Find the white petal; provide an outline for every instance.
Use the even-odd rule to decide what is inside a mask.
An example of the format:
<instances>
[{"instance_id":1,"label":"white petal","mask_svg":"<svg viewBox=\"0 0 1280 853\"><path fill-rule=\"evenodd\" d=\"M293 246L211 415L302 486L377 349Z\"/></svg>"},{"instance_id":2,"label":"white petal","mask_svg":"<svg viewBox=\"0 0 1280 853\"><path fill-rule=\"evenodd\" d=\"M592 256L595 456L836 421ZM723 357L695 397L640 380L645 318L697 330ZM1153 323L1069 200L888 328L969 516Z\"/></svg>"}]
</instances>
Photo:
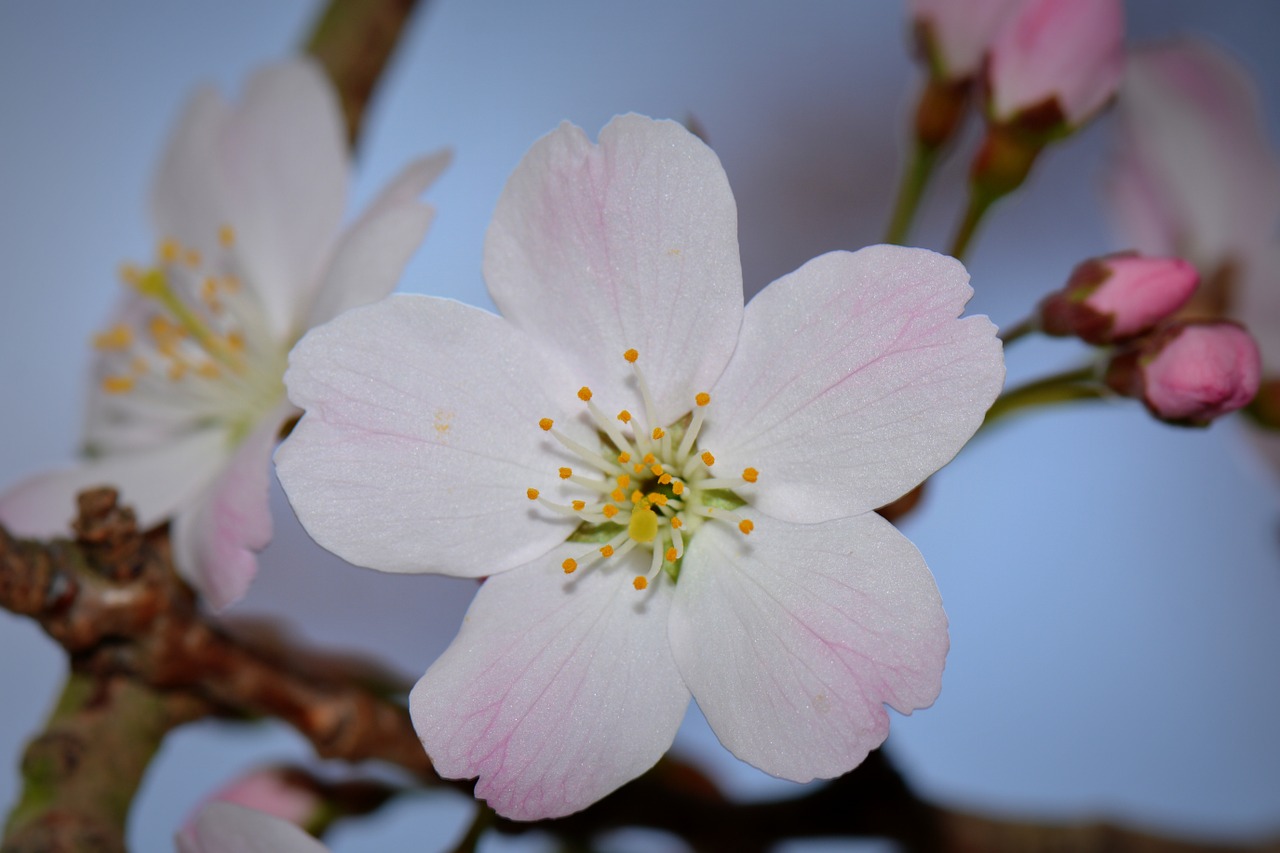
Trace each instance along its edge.
<instances>
[{"instance_id":1,"label":"white petal","mask_svg":"<svg viewBox=\"0 0 1280 853\"><path fill-rule=\"evenodd\" d=\"M759 483L745 492L761 511L792 521L810 522L857 514L894 500L949 461L976 430L1001 387L1005 370L994 326L984 317L956 319L972 292L963 266L954 259L920 249L876 245L852 254L839 251L822 256L766 288L748 304L739 347L714 391L699 445L714 452L717 473L728 477L748 466L759 470Z\"/></svg>"},{"instance_id":2,"label":"white petal","mask_svg":"<svg viewBox=\"0 0 1280 853\"><path fill-rule=\"evenodd\" d=\"M165 150L152 190L152 211L157 231L163 236L176 239L207 254L216 244L219 227L226 223L228 215L220 161L219 146L232 110L220 93L209 86L196 91L188 101Z\"/></svg>"},{"instance_id":3,"label":"white petal","mask_svg":"<svg viewBox=\"0 0 1280 853\"><path fill-rule=\"evenodd\" d=\"M238 447L219 476L175 519L173 541L175 564L178 571L201 591L213 608L222 609L244 596L257 570L256 552L266 546L272 535L272 519L269 505L270 459L281 425L295 411L287 403L267 417Z\"/></svg>"},{"instance_id":4,"label":"white petal","mask_svg":"<svg viewBox=\"0 0 1280 853\"><path fill-rule=\"evenodd\" d=\"M207 429L171 440L152 449L113 454L85 461L76 467L38 474L19 483L0 496L0 521L17 535L30 536L67 535L70 521L76 516L76 496L81 490L101 486L114 486L120 493L121 504L134 508L142 528L151 527L179 511L208 484L226 462L230 450L225 433L215 429Z\"/></svg>"},{"instance_id":5,"label":"white petal","mask_svg":"<svg viewBox=\"0 0 1280 853\"><path fill-rule=\"evenodd\" d=\"M191 836L180 835L177 840L180 853L325 853L328 849L312 836L293 824L263 812L227 802L212 802L203 808L197 817Z\"/></svg>"},{"instance_id":6,"label":"white petal","mask_svg":"<svg viewBox=\"0 0 1280 853\"><path fill-rule=\"evenodd\" d=\"M590 432L559 414L575 402L575 386L551 354L497 316L448 300L402 294L348 313L308 333L293 351L285 379L291 399L307 413L275 456L279 477L300 520L318 543L355 564L393 572L433 572L469 576L488 575L526 563L564 540L574 525L530 502L525 491L531 487L564 500L557 468L570 464L538 419L552 417L557 427L586 440ZM562 391L559 399L542 389Z\"/></svg>"},{"instance_id":7,"label":"white petal","mask_svg":"<svg viewBox=\"0 0 1280 853\"><path fill-rule=\"evenodd\" d=\"M261 70L249 80L242 99L225 127L219 150L231 224L236 232L235 252L245 266L246 280L256 289L273 330L280 337L297 332L344 214L348 165L338 102L322 70L311 61L301 59Z\"/></svg>"},{"instance_id":8,"label":"white petal","mask_svg":"<svg viewBox=\"0 0 1280 853\"><path fill-rule=\"evenodd\" d=\"M904 713L932 704L938 693L948 643L946 619L934 581L916 548L881 517L869 514L812 525L795 525L755 515L756 528L749 538L719 523L705 526L696 534L686 554L671 613L670 640L679 670L720 741L736 756L773 775L797 781L833 777L852 769L887 736L889 721L883 702Z\"/></svg>"},{"instance_id":9,"label":"white petal","mask_svg":"<svg viewBox=\"0 0 1280 853\"><path fill-rule=\"evenodd\" d=\"M567 123L537 142L514 171L500 199L486 239L484 270L490 293L502 314L527 332L571 354L582 378L611 408L633 405L633 398L620 394L630 383L630 369L621 356L627 348L636 348L653 391L660 425L666 425L691 408L694 395L712 385L732 351L741 320L742 290L734 201L718 159L706 146L676 123L629 115L613 119L601 133L598 147L579 129Z\"/></svg>"},{"instance_id":10,"label":"white petal","mask_svg":"<svg viewBox=\"0 0 1280 853\"><path fill-rule=\"evenodd\" d=\"M503 816L525 820L559 816L581 810L652 766L670 745L690 698L676 670L665 637L673 586L664 580L639 593L632 586L633 575L648 564L639 558L605 561L567 578L560 568L561 561L591 551L592 545L567 544L526 567L487 579L469 610L458 637L415 686L409 701L415 726L438 772L449 778L480 777L475 792Z\"/></svg>"},{"instance_id":11,"label":"white petal","mask_svg":"<svg viewBox=\"0 0 1280 853\"><path fill-rule=\"evenodd\" d=\"M391 183L357 221L348 228L336 248L306 322L307 327L321 324L351 308L381 299L394 290L407 263L419 246L434 216L434 209L419 200L419 196L432 184L452 159L450 152L442 151L414 162Z\"/></svg>"}]
</instances>

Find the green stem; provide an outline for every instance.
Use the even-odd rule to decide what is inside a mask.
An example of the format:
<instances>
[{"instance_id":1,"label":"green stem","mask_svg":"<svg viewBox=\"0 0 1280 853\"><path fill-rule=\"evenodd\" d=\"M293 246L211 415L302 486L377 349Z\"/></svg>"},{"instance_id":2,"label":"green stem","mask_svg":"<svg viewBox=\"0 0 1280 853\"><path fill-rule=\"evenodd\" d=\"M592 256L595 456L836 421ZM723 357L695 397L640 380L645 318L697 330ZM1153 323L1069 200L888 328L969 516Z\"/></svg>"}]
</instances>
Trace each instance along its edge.
<instances>
[{"instance_id":1,"label":"green stem","mask_svg":"<svg viewBox=\"0 0 1280 853\"><path fill-rule=\"evenodd\" d=\"M916 142L914 146L908 162L902 174L896 201L884 242L894 244L904 244L907 238L921 199L938 160L938 148Z\"/></svg>"},{"instance_id":2,"label":"green stem","mask_svg":"<svg viewBox=\"0 0 1280 853\"><path fill-rule=\"evenodd\" d=\"M475 853L479 842L484 833L492 827L497 817L494 811L484 801L476 800L477 811L465 835L452 849L453 853Z\"/></svg>"},{"instance_id":3,"label":"green stem","mask_svg":"<svg viewBox=\"0 0 1280 853\"><path fill-rule=\"evenodd\" d=\"M952 242L948 254L963 261L978 227L987 212L999 196L975 188L971 188L966 209Z\"/></svg>"},{"instance_id":4,"label":"green stem","mask_svg":"<svg viewBox=\"0 0 1280 853\"><path fill-rule=\"evenodd\" d=\"M1000 332L999 336L1005 347L1039 330L1039 322L1033 317L1029 317Z\"/></svg>"},{"instance_id":5,"label":"green stem","mask_svg":"<svg viewBox=\"0 0 1280 853\"><path fill-rule=\"evenodd\" d=\"M1110 392L1098 381L1096 368L1091 364L1086 366L1041 378L1002 393L989 410L980 430L985 430L1001 419L1024 409L1070 402L1085 399L1097 399L1110 396Z\"/></svg>"}]
</instances>

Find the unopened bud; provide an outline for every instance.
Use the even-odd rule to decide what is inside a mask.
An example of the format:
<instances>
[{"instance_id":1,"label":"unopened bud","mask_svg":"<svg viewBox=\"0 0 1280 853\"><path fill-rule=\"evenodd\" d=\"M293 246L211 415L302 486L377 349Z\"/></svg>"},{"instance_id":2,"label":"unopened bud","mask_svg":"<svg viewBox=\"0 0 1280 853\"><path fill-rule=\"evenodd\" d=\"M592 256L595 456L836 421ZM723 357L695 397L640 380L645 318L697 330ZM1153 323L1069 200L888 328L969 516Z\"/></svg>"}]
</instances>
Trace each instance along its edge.
<instances>
[{"instance_id":1,"label":"unopened bud","mask_svg":"<svg viewBox=\"0 0 1280 853\"><path fill-rule=\"evenodd\" d=\"M992 43L998 34L1016 15L1019 7L1026 4L1027 0L909 0L908 6L914 28L918 50L929 65L931 77L940 82L951 84L967 81L976 75Z\"/></svg>"},{"instance_id":2,"label":"unopened bud","mask_svg":"<svg viewBox=\"0 0 1280 853\"><path fill-rule=\"evenodd\" d=\"M1198 284L1198 274L1191 264L1179 258L1155 258L1126 253L1087 260L1076 267L1063 289L1048 296L1040 305L1040 326L1045 333L1058 336L1076 336L1095 345L1111 344L1144 334L1184 306L1190 299Z\"/></svg>"},{"instance_id":3,"label":"unopened bud","mask_svg":"<svg viewBox=\"0 0 1280 853\"><path fill-rule=\"evenodd\" d=\"M268 814L303 828L307 828L322 816L324 804L320 796L303 775L285 768L265 768L252 771L234 780L205 800L202 806L212 802L228 802ZM179 836L193 843L196 818L199 812L198 808L179 832Z\"/></svg>"},{"instance_id":4,"label":"unopened bud","mask_svg":"<svg viewBox=\"0 0 1280 853\"><path fill-rule=\"evenodd\" d=\"M1166 422L1182 425L1202 425L1245 406L1255 397L1260 385L1260 355L1256 342L1243 327L1227 321L1180 322L1139 341L1112 359L1106 374L1106 383L1119 394L1141 400L1155 417Z\"/></svg>"}]
</instances>

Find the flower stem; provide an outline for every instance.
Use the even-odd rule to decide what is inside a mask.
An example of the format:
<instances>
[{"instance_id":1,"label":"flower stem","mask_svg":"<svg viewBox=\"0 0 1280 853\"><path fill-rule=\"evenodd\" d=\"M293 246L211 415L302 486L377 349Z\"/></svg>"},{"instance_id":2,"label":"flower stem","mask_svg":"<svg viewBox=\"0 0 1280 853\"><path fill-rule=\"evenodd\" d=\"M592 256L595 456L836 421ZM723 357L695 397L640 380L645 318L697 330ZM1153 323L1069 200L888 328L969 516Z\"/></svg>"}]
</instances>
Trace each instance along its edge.
<instances>
[{"instance_id":1,"label":"flower stem","mask_svg":"<svg viewBox=\"0 0 1280 853\"><path fill-rule=\"evenodd\" d=\"M917 141L902 174L895 204L884 242L895 244L904 244L907 238L921 199L938 159L938 148L925 145Z\"/></svg>"},{"instance_id":2,"label":"flower stem","mask_svg":"<svg viewBox=\"0 0 1280 853\"><path fill-rule=\"evenodd\" d=\"M1004 330L998 334L1002 342L1006 347L1020 339L1028 335L1037 331L1039 327L1037 322L1033 317L1028 317Z\"/></svg>"},{"instance_id":3,"label":"flower stem","mask_svg":"<svg viewBox=\"0 0 1280 853\"><path fill-rule=\"evenodd\" d=\"M988 411L980 430L987 429L1002 418L1025 409L1070 402L1085 399L1099 399L1110 395L1109 391L1099 382L1095 365L1090 364L1081 367L1038 379L1002 393Z\"/></svg>"},{"instance_id":4,"label":"flower stem","mask_svg":"<svg viewBox=\"0 0 1280 853\"><path fill-rule=\"evenodd\" d=\"M948 254L960 260L964 259L978 226L985 215L998 196L980 190L976 188L971 188L966 209L951 244Z\"/></svg>"}]
</instances>

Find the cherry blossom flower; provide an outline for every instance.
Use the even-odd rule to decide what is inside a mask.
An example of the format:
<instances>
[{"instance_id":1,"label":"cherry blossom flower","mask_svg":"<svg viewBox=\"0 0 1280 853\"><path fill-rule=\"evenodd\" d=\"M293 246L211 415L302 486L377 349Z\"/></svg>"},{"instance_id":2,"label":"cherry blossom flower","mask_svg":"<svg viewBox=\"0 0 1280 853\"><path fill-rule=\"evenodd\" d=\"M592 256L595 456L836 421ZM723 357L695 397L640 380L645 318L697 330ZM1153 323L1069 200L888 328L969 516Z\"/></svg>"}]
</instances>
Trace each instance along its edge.
<instances>
[{"instance_id":1,"label":"cherry blossom flower","mask_svg":"<svg viewBox=\"0 0 1280 853\"><path fill-rule=\"evenodd\" d=\"M938 591L918 550L873 511L945 465L975 431L1004 381L1001 349L988 319L957 319L972 291L961 263L925 250L886 246L823 255L770 285L743 308L735 203L716 155L678 124L629 115L607 124L597 145L568 123L537 142L509 179L488 232L483 273L501 317L448 300L403 295L354 311L308 334L294 350L285 384L305 415L276 455L278 474L302 523L319 543L355 563L387 571L486 577L453 644L417 684L410 699L414 724L439 773L452 778L480 777L475 792L506 817L531 820L578 811L652 766L670 745L692 695L726 748L768 773L795 780L837 776L856 766L888 734L887 704L904 713L930 705L937 695L949 637Z\"/></svg>"},{"instance_id":2,"label":"cherry blossom flower","mask_svg":"<svg viewBox=\"0 0 1280 853\"><path fill-rule=\"evenodd\" d=\"M268 495L270 454L284 425L298 414L285 395L282 380L288 351L305 330L349 308L389 294L431 221L433 211L416 199L448 162L442 153L413 163L387 187L359 219L341 231L349 169L338 105L323 72L309 61L299 60L263 69L249 80L240 104L230 105L213 89L203 89L191 98L167 148L153 188L153 213L161 240L154 263L122 270L126 290L108 327L95 338L96 360L84 441L86 459L78 467L39 475L17 485L0 499L0 520L21 535L52 535L65 531L78 490L101 484L116 485L147 527L173 516L176 566L218 608L242 596L257 569L254 553L271 535Z\"/></svg>"},{"instance_id":3,"label":"cherry blossom flower","mask_svg":"<svg viewBox=\"0 0 1280 853\"><path fill-rule=\"evenodd\" d=\"M934 76L939 79L956 82L971 78L977 74L992 42L1028 0L909 0L909 13L917 30L918 39Z\"/></svg>"},{"instance_id":4,"label":"cherry blossom flower","mask_svg":"<svg viewBox=\"0 0 1280 853\"><path fill-rule=\"evenodd\" d=\"M326 853L328 848L294 824L273 815L237 804L218 801L206 805L196 817L189 829L177 835L176 842L179 853Z\"/></svg>"}]
</instances>

